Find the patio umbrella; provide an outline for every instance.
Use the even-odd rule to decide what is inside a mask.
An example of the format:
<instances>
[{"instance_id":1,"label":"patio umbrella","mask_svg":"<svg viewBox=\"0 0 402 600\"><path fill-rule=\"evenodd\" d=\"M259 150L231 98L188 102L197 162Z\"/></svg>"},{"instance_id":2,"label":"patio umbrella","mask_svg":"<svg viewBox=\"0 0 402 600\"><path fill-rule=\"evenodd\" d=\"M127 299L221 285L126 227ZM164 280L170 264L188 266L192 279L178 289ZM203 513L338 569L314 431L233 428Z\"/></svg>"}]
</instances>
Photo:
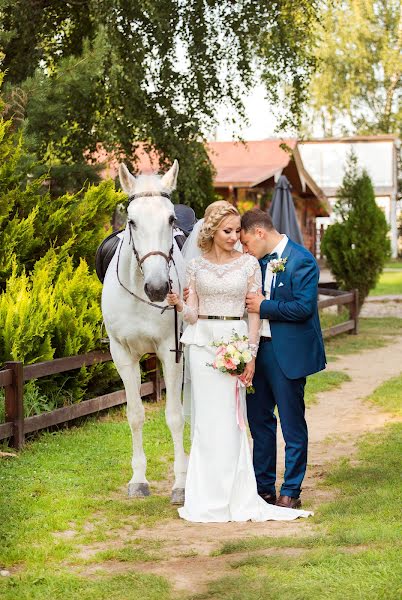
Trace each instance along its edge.
<instances>
[{"instance_id":1,"label":"patio umbrella","mask_svg":"<svg viewBox=\"0 0 402 600\"><path fill-rule=\"evenodd\" d=\"M303 237L297 219L294 204L291 193L291 186L286 176L281 175L276 184L269 211L271 217L275 228L279 233L286 234L288 238L297 243L303 245Z\"/></svg>"}]
</instances>

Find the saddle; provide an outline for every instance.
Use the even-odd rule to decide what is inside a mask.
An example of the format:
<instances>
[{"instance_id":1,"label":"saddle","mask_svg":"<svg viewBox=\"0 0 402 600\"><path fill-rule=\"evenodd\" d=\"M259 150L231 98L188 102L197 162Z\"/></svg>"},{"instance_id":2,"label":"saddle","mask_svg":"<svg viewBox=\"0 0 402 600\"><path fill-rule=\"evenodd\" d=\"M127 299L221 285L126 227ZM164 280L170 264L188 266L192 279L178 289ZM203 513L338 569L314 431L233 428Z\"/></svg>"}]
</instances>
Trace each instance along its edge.
<instances>
[{"instance_id":1,"label":"saddle","mask_svg":"<svg viewBox=\"0 0 402 600\"><path fill-rule=\"evenodd\" d=\"M95 259L95 267L98 278L103 283L107 269L115 253L121 238L118 234L122 234L124 229L114 232L107 237L103 241L99 246L96 252ZM197 220L193 209L186 205L178 204L174 206L175 210L176 220L173 233L176 243L181 251L185 241L191 232Z\"/></svg>"}]
</instances>

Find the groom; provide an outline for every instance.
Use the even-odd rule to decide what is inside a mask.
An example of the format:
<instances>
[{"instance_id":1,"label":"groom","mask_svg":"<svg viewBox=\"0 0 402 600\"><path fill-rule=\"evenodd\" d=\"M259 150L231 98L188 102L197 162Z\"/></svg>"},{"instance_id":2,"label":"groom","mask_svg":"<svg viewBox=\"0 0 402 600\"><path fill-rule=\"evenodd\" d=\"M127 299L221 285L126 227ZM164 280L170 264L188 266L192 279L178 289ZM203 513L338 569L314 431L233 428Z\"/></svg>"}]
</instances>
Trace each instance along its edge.
<instances>
[{"instance_id":1,"label":"groom","mask_svg":"<svg viewBox=\"0 0 402 600\"><path fill-rule=\"evenodd\" d=\"M315 259L311 253L274 229L271 217L260 209L255 209L245 213L242 218L241 240L244 250L259 259L263 283L262 292L248 293L246 301L248 312L258 313L263 321L253 383L256 393L247 396L247 414L253 441L253 460L259 494L266 502L289 508L300 508L301 485L306 471L308 437L305 416L304 391L306 376L325 368L326 360L317 306L319 270ZM284 481L278 500L276 496L276 416L273 412L277 405L283 435L286 444Z\"/></svg>"}]
</instances>

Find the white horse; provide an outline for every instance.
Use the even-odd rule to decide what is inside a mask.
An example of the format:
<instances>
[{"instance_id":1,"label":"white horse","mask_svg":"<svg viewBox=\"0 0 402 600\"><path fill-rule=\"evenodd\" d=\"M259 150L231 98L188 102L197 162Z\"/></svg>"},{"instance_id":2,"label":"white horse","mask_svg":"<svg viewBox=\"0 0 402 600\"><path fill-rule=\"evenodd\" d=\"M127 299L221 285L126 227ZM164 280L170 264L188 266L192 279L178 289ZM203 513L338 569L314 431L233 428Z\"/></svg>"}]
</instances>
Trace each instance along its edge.
<instances>
[{"instance_id":1,"label":"white horse","mask_svg":"<svg viewBox=\"0 0 402 600\"><path fill-rule=\"evenodd\" d=\"M167 305L165 301L171 278L173 291L179 291L179 273L183 272L183 260L179 251L174 254L175 268L172 262L173 242L174 207L169 198L176 186L178 164L177 160L164 176L151 175L132 176L124 164L120 164L119 175L122 188L129 195L128 218L123 237L107 270L102 293L102 309L106 330L110 339L110 349L113 360L125 386L127 401L127 415L132 434L133 450L132 461L133 475L128 485L129 497L142 497L150 494L146 473L146 458L143 448L142 430L144 421L144 409L140 394L141 382L139 360L145 353L156 353L162 363L166 390L166 421L172 435L174 446L174 480L171 499L173 504L183 504L187 462L183 446L183 432L184 422L181 403L182 361L175 362L175 324L173 311L169 309L162 313L161 308Z\"/></svg>"}]
</instances>

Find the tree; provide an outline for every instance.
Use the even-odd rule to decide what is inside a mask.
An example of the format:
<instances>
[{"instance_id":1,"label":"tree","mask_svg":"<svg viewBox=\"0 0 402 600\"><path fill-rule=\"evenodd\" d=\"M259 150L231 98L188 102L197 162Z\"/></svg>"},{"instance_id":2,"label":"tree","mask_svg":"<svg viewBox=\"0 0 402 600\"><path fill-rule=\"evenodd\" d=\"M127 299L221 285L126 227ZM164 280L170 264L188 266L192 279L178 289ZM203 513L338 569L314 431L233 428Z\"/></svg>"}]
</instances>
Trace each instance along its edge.
<instances>
[{"instance_id":1,"label":"tree","mask_svg":"<svg viewBox=\"0 0 402 600\"><path fill-rule=\"evenodd\" d=\"M157 150L163 167L177 157L182 166L178 192L181 201L194 205L200 212L213 197L210 163L202 139L214 127L218 106L225 104L231 117L242 118L244 92L253 85L256 72L261 73L267 85L267 95L274 101L286 83L286 96L292 121L299 120L308 79L314 64L311 46L320 3L316 0L277 0L271 1L233 0L142 0L138 2L127 0L68 0L62 3L55 0L0 0L2 27L0 34L6 56L3 62L10 84L21 87L26 95L27 132L31 135L39 152L68 163L82 162L83 151L95 152L99 142L118 155L132 158L136 145L143 141L150 150Z\"/></svg>"},{"instance_id":2,"label":"tree","mask_svg":"<svg viewBox=\"0 0 402 600\"><path fill-rule=\"evenodd\" d=\"M384 214L377 205L371 180L366 171L359 173L356 155L350 155L342 185L338 191L337 202L335 206L335 212L341 220L327 228L322 241L322 250L328 262L329 267L341 288L347 290L358 288L360 309L370 290L374 288L383 269L386 260L390 254L390 242L387 236L388 228Z\"/></svg>"},{"instance_id":3,"label":"tree","mask_svg":"<svg viewBox=\"0 0 402 600\"><path fill-rule=\"evenodd\" d=\"M324 136L355 134L402 133L402 5L400 0L343 0L336 2L327 2L317 32L319 40L316 51L319 67L311 81L310 92L310 122L306 124L306 129L311 131L315 125L319 125Z\"/></svg>"},{"instance_id":4,"label":"tree","mask_svg":"<svg viewBox=\"0 0 402 600\"><path fill-rule=\"evenodd\" d=\"M32 176L32 165L26 154L21 133L13 131L11 120L0 119L0 282L4 283L16 266L20 274L23 267L28 271L32 269L36 261L45 255L50 248L67 246L76 266L81 258L85 258L89 265L93 267L96 249L107 234L113 212L117 205L125 200L125 195L121 192L116 192L112 181L106 181L97 186L88 186L74 194L64 194L54 197L49 192L49 183L46 177L36 178Z\"/></svg>"},{"instance_id":5,"label":"tree","mask_svg":"<svg viewBox=\"0 0 402 600\"><path fill-rule=\"evenodd\" d=\"M122 192L116 192L111 180L81 191L52 198L48 190L48 182L43 178L37 179L30 177L30 162L24 153L23 135L13 131L13 121L0 119L0 330L0 365L9 360L20 360L29 363L87 352L101 347L101 330L102 318L100 306L101 285L92 269L96 249L107 233L113 208L126 197ZM43 379L29 384L24 398L27 414L81 400L84 395L102 393L116 385L117 374L112 364L105 364Z\"/></svg>"}]
</instances>

